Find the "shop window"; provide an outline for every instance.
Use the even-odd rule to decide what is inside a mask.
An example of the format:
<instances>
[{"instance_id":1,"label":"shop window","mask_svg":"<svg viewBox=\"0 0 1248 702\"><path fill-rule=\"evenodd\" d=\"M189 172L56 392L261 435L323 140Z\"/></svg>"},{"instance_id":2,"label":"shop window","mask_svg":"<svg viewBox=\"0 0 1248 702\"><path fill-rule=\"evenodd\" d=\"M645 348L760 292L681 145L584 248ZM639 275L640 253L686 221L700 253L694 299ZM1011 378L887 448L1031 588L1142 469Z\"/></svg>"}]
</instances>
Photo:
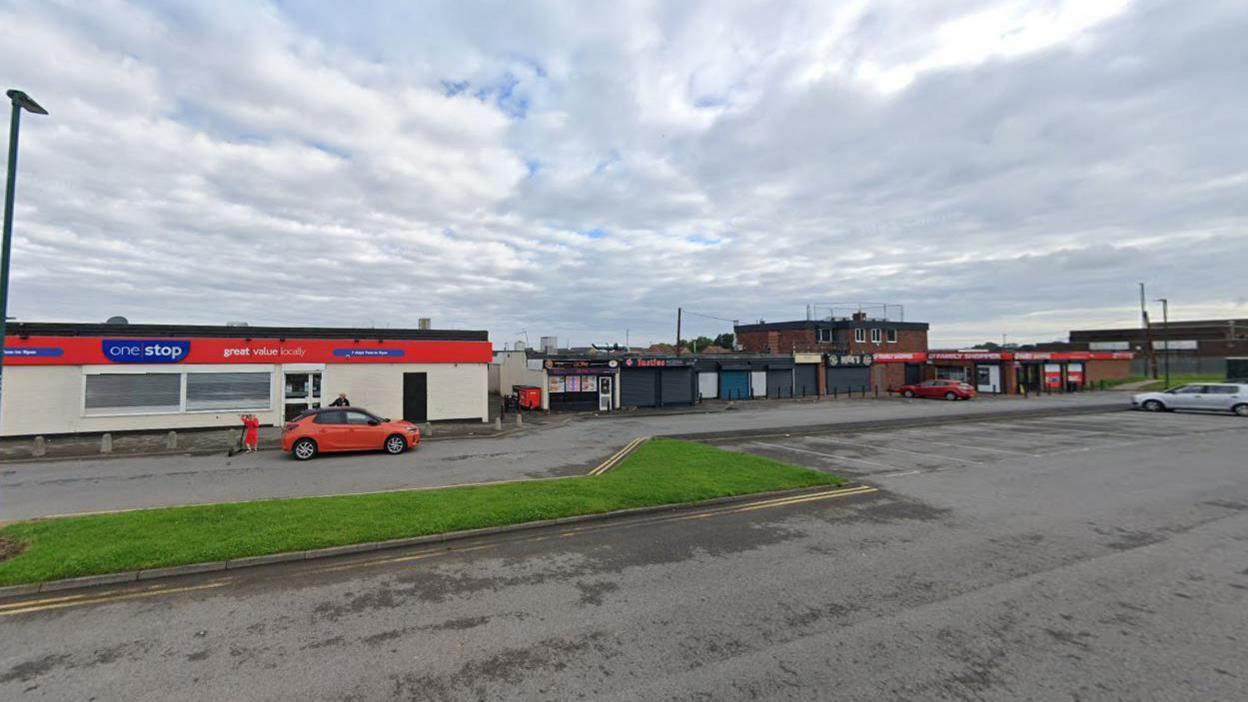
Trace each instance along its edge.
<instances>
[{"instance_id":1,"label":"shop window","mask_svg":"<svg viewBox=\"0 0 1248 702\"><path fill-rule=\"evenodd\" d=\"M872 328L870 332L871 340L872 343L877 344L881 343L881 330L878 328Z\"/></svg>"},{"instance_id":2,"label":"shop window","mask_svg":"<svg viewBox=\"0 0 1248 702\"><path fill-rule=\"evenodd\" d=\"M182 373L151 373L119 374L108 373L85 375L84 413L88 415L99 415L139 413L178 412L181 408Z\"/></svg>"},{"instance_id":3,"label":"shop window","mask_svg":"<svg viewBox=\"0 0 1248 702\"><path fill-rule=\"evenodd\" d=\"M865 329L863 328L856 328L854 331L854 338L855 342L860 343L865 343L866 338Z\"/></svg>"},{"instance_id":4,"label":"shop window","mask_svg":"<svg viewBox=\"0 0 1248 702\"><path fill-rule=\"evenodd\" d=\"M830 329L818 329L817 332L818 336L817 337L818 342L823 343L830 343L833 339L833 331Z\"/></svg>"},{"instance_id":5,"label":"shop window","mask_svg":"<svg viewBox=\"0 0 1248 702\"><path fill-rule=\"evenodd\" d=\"M886 339L888 343L897 343L898 339L898 333L896 329L889 328L886 332Z\"/></svg>"},{"instance_id":6,"label":"shop window","mask_svg":"<svg viewBox=\"0 0 1248 702\"><path fill-rule=\"evenodd\" d=\"M954 380L964 382L967 380L968 371L965 367L955 366L936 366L935 373L937 379L948 380Z\"/></svg>"},{"instance_id":7,"label":"shop window","mask_svg":"<svg viewBox=\"0 0 1248 702\"><path fill-rule=\"evenodd\" d=\"M266 372L225 372L221 373L188 373L186 387L186 411L208 411L267 410L271 408L271 374Z\"/></svg>"}]
</instances>

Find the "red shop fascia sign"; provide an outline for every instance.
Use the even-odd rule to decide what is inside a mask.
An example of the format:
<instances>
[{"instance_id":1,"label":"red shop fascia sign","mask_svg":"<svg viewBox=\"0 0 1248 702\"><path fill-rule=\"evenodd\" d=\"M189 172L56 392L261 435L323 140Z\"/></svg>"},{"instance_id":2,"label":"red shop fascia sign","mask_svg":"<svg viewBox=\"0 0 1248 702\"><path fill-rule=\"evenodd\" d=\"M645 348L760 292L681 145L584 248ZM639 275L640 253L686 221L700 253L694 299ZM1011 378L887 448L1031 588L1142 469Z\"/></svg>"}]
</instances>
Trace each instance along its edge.
<instances>
[{"instance_id":1,"label":"red shop fascia sign","mask_svg":"<svg viewBox=\"0 0 1248 702\"><path fill-rule=\"evenodd\" d=\"M350 363L488 363L492 360L492 345L487 341L429 341L358 339L206 338L161 338L13 336L5 338L4 365L12 366L163 364Z\"/></svg>"}]
</instances>

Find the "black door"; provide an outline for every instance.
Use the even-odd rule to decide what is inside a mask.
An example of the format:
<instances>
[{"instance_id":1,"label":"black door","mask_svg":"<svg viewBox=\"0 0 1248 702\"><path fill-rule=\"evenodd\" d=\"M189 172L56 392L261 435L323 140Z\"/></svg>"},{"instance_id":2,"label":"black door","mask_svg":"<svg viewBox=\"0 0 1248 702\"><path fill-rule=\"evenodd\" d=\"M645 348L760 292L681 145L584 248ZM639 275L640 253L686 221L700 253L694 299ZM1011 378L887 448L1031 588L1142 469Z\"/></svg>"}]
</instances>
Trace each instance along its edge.
<instances>
[{"instance_id":1,"label":"black door","mask_svg":"<svg viewBox=\"0 0 1248 702\"><path fill-rule=\"evenodd\" d=\"M905 364L905 384L919 384L922 380L922 366L918 364Z\"/></svg>"},{"instance_id":2,"label":"black door","mask_svg":"<svg viewBox=\"0 0 1248 702\"><path fill-rule=\"evenodd\" d=\"M427 374L422 372L403 373L403 419L414 422L427 422Z\"/></svg>"}]
</instances>

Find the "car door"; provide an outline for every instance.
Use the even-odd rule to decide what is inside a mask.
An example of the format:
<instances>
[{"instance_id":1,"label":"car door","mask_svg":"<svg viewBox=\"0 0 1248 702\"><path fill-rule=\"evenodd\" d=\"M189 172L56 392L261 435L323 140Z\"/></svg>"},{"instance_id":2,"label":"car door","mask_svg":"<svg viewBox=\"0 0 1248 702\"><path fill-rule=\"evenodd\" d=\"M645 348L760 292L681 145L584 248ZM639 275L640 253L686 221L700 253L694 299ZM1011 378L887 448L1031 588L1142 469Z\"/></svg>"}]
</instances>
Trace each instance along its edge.
<instances>
[{"instance_id":1,"label":"car door","mask_svg":"<svg viewBox=\"0 0 1248 702\"><path fill-rule=\"evenodd\" d=\"M931 398L943 396L944 390L944 381L936 380L925 381L920 387L917 394L921 397Z\"/></svg>"},{"instance_id":2,"label":"car door","mask_svg":"<svg viewBox=\"0 0 1248 702\"><path fill-rule=\"evenodd\" d=\"M1216 411L1230 411L1233 405L1238 399L1238 386L1232 385L1208 385L1204 397L1204 408Z\"/></svg>"},{"instance_id":3,"label":"car door","mask_svg":"<svg viewBox=\"0 0 1248 702\"><path fill-rule=\"evenodd\" d=\"M356 450L381 449L384 439L384 428L380 426L379 419L366 412L359 410L346 410L345 412L350 444L349 448Z\"/></svg>"},{"instance_id":4,"label":"car door","mask_svg":"<svg viewBox=\"0 0 1248 702\"><path fill-rule=\"evenodd\" d=\"M1176 409L1207 409L1204 405L1204 397L1206 393L1206 386L1202 385L1186 385L1174 390L1172 394L1171 406Z\"/></svg>"},{"instance_id":5,"label":"car door","mask_svg":"<svg viewBox=\"0 0 1248 702\"><path fill-rule=\"evenodd\" d=\"M315 429L313 437L321 451L331 451L342 450L349 447L349 428L346 423L345 413L341 410L323 410L317 414L313 421Z\"/></svg>"}]
</instances>

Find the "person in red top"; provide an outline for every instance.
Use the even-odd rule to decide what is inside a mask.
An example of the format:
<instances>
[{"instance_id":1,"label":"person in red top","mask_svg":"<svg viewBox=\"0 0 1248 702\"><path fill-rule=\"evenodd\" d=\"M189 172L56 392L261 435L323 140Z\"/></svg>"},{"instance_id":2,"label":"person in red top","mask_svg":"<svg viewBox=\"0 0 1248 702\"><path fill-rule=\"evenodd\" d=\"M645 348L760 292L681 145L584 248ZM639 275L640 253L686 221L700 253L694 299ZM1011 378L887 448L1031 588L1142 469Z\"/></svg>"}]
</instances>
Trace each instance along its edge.
<instances>
[{"instance_id":1,"label":"person in red top","mask_svg":"<svg viewBox=\"0 0 1248 702\"><path fill-rule=\"evenodd\" d=\"M245 433L244 436L244 444L248 452L256 452L258 445L258 429L260 425L258 418L254 415L241 415Z\"/></svg>"}]
</instances>

